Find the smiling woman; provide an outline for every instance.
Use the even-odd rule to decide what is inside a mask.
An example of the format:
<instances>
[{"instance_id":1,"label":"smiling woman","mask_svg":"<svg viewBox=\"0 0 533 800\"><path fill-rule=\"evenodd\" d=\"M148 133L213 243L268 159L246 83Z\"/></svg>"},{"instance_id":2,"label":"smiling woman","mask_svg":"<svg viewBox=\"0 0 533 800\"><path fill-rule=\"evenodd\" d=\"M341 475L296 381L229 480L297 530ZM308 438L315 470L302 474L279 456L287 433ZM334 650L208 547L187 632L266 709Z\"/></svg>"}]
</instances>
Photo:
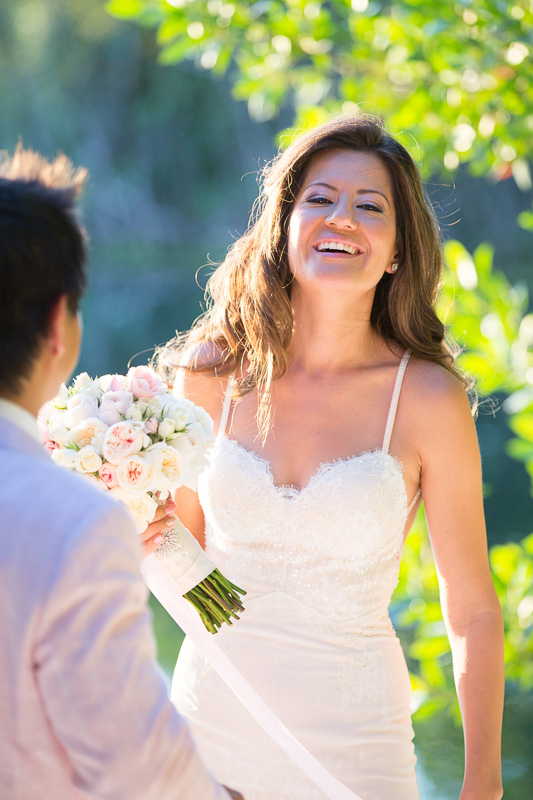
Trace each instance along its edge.
<instances>
[{"instance_id":1,"label":"smiling woman","mask_svg":"<svg viewBox=\"0 0 533 800\"><path fill-rule=\"evenodd\" d=\"M397 263L396 224L391 182L388 170L379 158L369 153L331 150L316 157L295 200L289 223L288 256L292 271L296 279L295 287L304 287L308 280L326 279L336 281L338 290L349 291L351 286L367 287L368 319L370 315L375 287L383 275L383 264L392 273L392 263Z\"/></svg>"},{"instance_id":2,"label":"smiling woman","mask_svg":"<svg viewBox=\"0 0 533 800\"><path fill-rule=\"evenodd\" d=\"M401 553L422 492L438 571L466 736L466 769L462 800L497 800L501 795L499 748L503 690L502 624L488 564L482 500L480 458L464 377L455 369L453 353L434 307L443 264L438 227L411 155L374 118L336 118L299 138L267 169L256 218L210 279L211 306L192 332L162 353L162 361L177 373L176 389L205 408L216 422L218 437L210 464L200 480L198 495L183 489L175 496L179 514L223 573L248 591L246 611L234 629L218 633L220 646L296 738L340 781L364 800L418 800L410 711L410 685L405 660L386 611L397 580ZM270 739L219 679L201 652L186 640L177 665L173 699L188 720L210 770L250 800L323 800L324 796Z\"/></svg>"}]
</instances>

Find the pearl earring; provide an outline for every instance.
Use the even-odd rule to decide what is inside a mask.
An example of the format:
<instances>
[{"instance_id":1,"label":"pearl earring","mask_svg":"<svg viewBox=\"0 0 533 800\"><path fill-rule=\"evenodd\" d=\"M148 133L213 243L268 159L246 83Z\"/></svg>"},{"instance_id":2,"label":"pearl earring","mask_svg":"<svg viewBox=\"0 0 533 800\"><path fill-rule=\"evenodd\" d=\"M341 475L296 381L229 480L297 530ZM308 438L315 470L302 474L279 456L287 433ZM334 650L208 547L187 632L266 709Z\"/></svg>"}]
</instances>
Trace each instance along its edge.
<instances>
[{"instance_id":1,"label":"pearl earring","mask_svg":"<svg viewBox=\"0 0 533 800\"><path fill-rule=\"evenodd\" d=\"M397 263L392 263L391 267L391 271L394 272L395 272L398 270L399 264Z\"/></svg>"}]
</instances>

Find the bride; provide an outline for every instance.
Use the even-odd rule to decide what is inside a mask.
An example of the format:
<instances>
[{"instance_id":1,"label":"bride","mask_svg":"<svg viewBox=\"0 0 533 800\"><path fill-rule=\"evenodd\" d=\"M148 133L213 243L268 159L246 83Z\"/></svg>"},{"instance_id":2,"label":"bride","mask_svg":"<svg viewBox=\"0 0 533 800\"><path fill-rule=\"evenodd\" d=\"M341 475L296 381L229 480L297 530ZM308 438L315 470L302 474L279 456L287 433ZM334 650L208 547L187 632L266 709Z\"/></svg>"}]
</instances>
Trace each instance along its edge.
<instances>
[{"instance_id":1,"label":"bride","mask_svg":"<svg viewBox=\"0 0 533 800\"><path fill-rule=\"evenodd\" d=\"M433 307L443 266L438 227L411 155L372 117L334 119L300 137L266 169L260 204L248 232L235 243L210 280L211 307L184 340L172 343L164 358L179 367L175 386L212 415L219 433L210 465L201 478L198 494L182 488L175 497L179 515L223 573L248 591L242 620L217 634L217 642L300 742L339 780L366 800L417 800L408 668L386 610L397 581L402 547L422 497L437 568L464 727L466 759L461 800L498 800L502 794L499 751L503 695L502 621L488 566L479 451L464 378L460 375ZM180 712L188 719L205 762L222 782L235 787L249 800L318 800L324 796L268 737L218 677L200 651L186 639L177 664L172 694ZM166 524L161 514L144 535L147 553Z\"/></svg>"}]
</instances>

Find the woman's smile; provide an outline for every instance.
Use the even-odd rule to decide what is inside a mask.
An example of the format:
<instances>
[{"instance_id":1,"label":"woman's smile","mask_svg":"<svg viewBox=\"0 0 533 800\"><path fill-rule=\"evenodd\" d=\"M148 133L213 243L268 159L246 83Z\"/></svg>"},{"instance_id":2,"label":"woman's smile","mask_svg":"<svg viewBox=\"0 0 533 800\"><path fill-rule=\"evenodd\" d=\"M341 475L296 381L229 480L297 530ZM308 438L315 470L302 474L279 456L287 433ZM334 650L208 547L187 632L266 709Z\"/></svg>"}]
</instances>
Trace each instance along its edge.
<instances>
[{"instance_id":1,"label":"woman's smile","mask_svg":"<svg viewBox=\"0 0 533 800\"><path fill-rule=\"evenodd\" d=\"M317 244L313 246L316 251L328 256L336 256L343 255L358 256L364 252L360 247L350 242L343 241L339 239L329 237L329 238L322 240Z\"/></svg>"}]
</instances>

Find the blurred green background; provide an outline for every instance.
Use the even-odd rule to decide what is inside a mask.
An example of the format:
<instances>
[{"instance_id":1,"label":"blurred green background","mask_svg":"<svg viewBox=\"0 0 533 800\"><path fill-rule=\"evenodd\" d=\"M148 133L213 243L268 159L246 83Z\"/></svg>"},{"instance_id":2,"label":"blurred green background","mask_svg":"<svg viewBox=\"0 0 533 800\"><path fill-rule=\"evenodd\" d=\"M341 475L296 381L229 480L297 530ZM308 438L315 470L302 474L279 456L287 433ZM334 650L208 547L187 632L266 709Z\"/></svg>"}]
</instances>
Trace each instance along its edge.
<instances>
[{"instance_id":1,"label":"blurred green background","mask_svg":"<svg viewBox=\"0 0 533 800\"><path fill-rule=\"evenodd\" d=\"M214 262L221 260L232 241L246 229L249 211L257 193L257 173L293 128L310 126L328 113L356 108L381 115L419 161L442 227L448 265L439 307L455 336L466 348L461 362L477 377L480 391L491 399L481 404L478 427L484 466L487 525L493 571L505 618L508 686L503 741L505 798L530 799L533 789L533 554L531 481L533 474L533 320L528 293L533 235L531 160L533 133L532 11L529 0L478 2L339 0L305 0L242 2L167 0L15 0L0 6L0 149L12 151L18 140L52 157L59 149L91 172L84 205L84 221L91 238L91 287L84 302L85 338L79 367L92 375L124 370L130 358L146 363L155 346L188 327L201 310L204 284ZM463 750L447 643L440 616L435 575L421 511L407 545L393 612L413 674L416 740L423 800L445 800L459 796ZM161 664L170 674L182 637L177 628L154 602L154 622Z\"/></svg>"}]
</instances>

